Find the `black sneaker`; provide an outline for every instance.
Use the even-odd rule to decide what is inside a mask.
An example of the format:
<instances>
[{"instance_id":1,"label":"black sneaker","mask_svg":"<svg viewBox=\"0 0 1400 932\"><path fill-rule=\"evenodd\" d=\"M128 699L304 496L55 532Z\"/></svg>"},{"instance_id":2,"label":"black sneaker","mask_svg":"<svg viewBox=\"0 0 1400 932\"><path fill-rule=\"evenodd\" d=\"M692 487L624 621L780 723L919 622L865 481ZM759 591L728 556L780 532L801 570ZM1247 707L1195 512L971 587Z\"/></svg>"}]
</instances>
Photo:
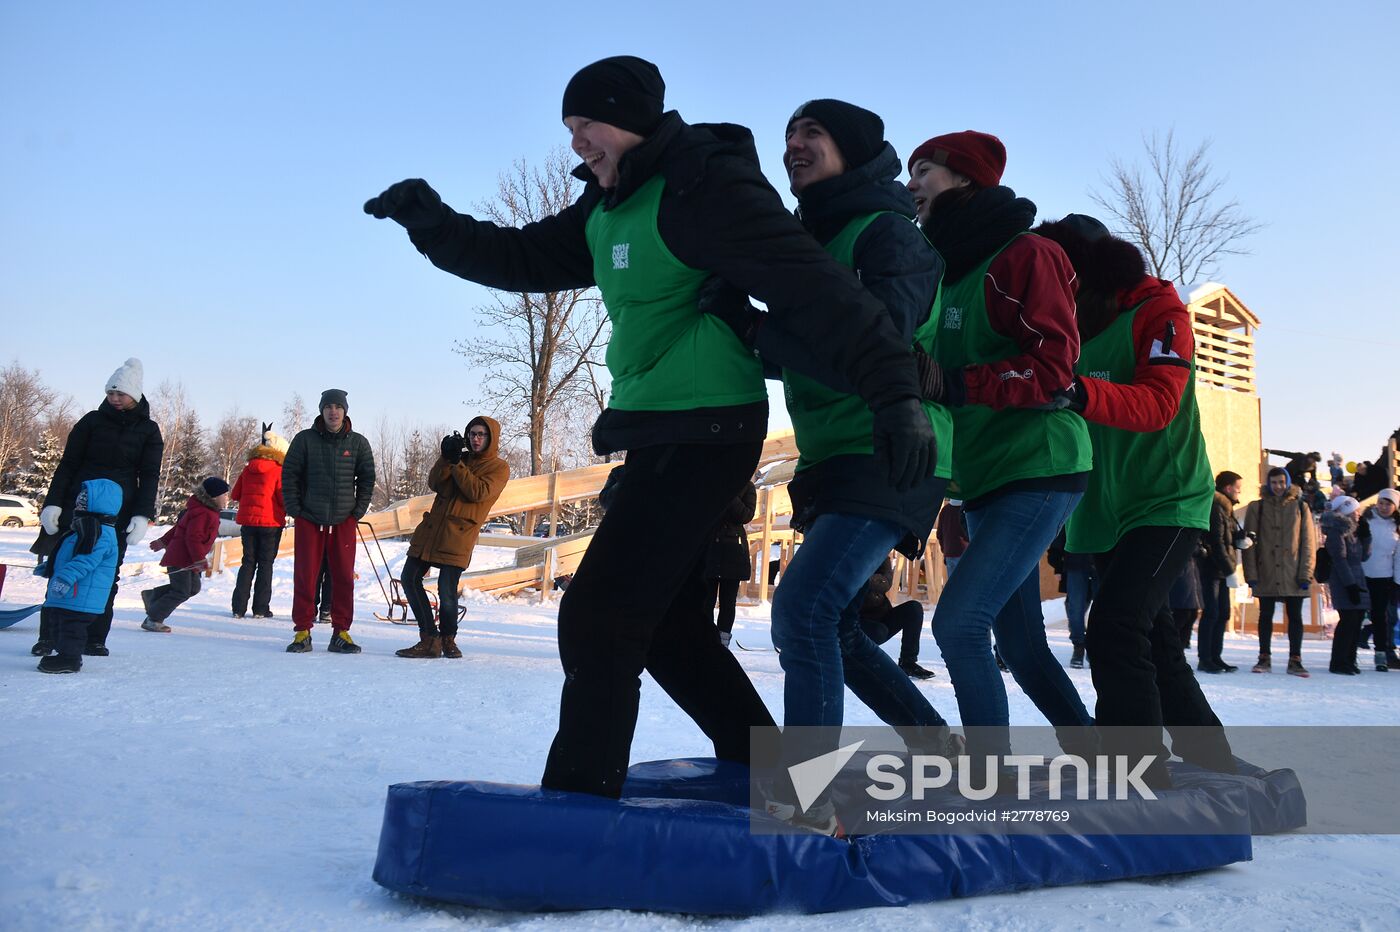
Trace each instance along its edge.
<instances>
[{"instance_id":1,"label":"black sneaker","mask_svg":"<svg viewBox=\"0 0 1400 932\"><path fill-rule=\"evenodd\" d=\"M293 642L286 647L286 652L311 652L313 649L310 630L302 630L295 633Z\"/></svg>"},{"instance_id":2,"label":"black sneaker","mask_svg":"<svg viewBox=\"0 0 1400 932\"><path fill-rule=\"evenodd\" d=\"M1219 664L1221 668L1221 672L1228 673L1237 672L1239 668L1235 665L1228 664L1222 660Z\"/></svg>"},{"instance_id":3,"label":"black sneaker","mask_svg":"<svg viewBox=\"0 0 1400 932\"><path fill-rule=\"evenodd\" d=\"M898 663L899 669L911 678L921 680L932 678L936 676L934 672L919 665L916 661L903 660Z\"/></svg>"},{"instance_id":4,"label":"black sneaker","mask_svg":"<svg viewBox=\"0 0 1400 932\"><path fill-rule=\"evenodd\" d=\"M1226 672L1225 668L1212 662L1200 661L1196 667L1197 672L1212 674L1221 674Z\"/></svg>"},{"instance_id":5,"label":"black sneaker","mask_svg":"<svg viewBox=\"0 0 1400 932\"><path fill-rule=\"evenodd\" d=\"M1081 645L1075 645L1072 651L1072 655L1070 661L1070 667L1081 670L1084 666L1085 654L1085 648Z\"/></svg>"},{"instance_id":6,"label":"black sneaker","mask_svg":"<svg viewBox=\"0 0 1400 932\"><path fill-rule=\"evenodd\" d=\"M110 652L108 648L103 644L90 644L85 645L82 651L82 655L93 656L109 656Z\"/></svg>"},{"instance_id":7,"label":"black sneaker","mask_svg":"<svg viewBox=\"0 0 1400 932\"><path fill-rule=\"evenodd\" d=\"M357 654L361 652L361 647L355 644L346 630L337 630L332 636L327 649L331 652L351 654Z\"/></svg>"},{"instance_id":8,"label":"black sneaker","mask_svg":"<svg viewBox=\"0 0 1400 932\"><path fill-rule=\"evenodd\" d=\"M81 657L67 657L55 655L42 657L37 668L40 672L58 674L80 672L82 665Z\"/></svg>"},{"instance_id":9,"label":"black sneaker","mask_svg":"<svg viewBox=\"0 0 1400 932\"><path fill-rule=\"evenodd\" d=\"M266 619L275 617L274 613L270 611L264 612L258 612L254 611L252 618L257 619Z\"/></svg>"},{"instance_id":10,"label":"black sneaker","mask_svg":"<svg viewBox=\"0 0 1400 932\"><path fill-rule=\"evenodd\" d=\"M56 648L56 643L53 641L40 639L31 647L31 655L39 657L43 657L53 653Z\"/></svg>"}]
</instances>

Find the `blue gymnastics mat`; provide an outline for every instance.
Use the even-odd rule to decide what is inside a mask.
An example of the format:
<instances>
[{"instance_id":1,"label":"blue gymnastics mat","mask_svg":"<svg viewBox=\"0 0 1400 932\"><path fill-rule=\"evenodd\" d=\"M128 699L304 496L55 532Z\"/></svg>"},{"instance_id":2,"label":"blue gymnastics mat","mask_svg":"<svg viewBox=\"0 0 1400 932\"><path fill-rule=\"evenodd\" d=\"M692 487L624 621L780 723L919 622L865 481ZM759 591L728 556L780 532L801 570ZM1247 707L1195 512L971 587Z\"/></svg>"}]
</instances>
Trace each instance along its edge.
<instances>
[{"instance_id":1,"label":"blue gymnastics mat","mask_svg":"<svg viewBox=\"0 0 1400 932\"><path fill-rule=\"evenodd\" d=\"M1092 834L870 834L844 840L808 833L762 834L750 824L747 769L707 758L648 762L631 767L622 800L505 784L443 780L390 786L373 879L396 892L483 908L535 911L615 908L712 915L754 915L777 911L811 913L908 904L1049 886L1194 872L1251 859L1251 831L1283 831L1301 824L1306 815L1301 793L1289 770L1226 776L1174 765L1177 786L1149 806L1138 800L1057 805L1081 806ZM1198 834L1175 834L1188 817L1192 826L1210 826Z\"/></svg>"}]
</instances>

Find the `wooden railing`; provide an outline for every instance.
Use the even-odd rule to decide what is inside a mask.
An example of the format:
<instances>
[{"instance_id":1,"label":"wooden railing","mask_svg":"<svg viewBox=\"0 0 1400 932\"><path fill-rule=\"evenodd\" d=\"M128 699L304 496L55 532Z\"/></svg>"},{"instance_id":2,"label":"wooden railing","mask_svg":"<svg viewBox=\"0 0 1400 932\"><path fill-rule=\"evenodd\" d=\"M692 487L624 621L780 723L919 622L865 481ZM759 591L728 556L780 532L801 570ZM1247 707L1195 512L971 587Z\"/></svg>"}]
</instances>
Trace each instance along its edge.
<instances>
[{"instance_id":1,"label":"wooden railing","mask_svg":"<svg viewBox=\"0 0 1400 932\"><path fill-rule=\"evenodd\" d=\"M1251 393L1255 392L1255 340L1253 335L1240 331L1221 328L1206 322L1193 314L1192 324L1195 341L1195 359L1198 380L1227 389Z\"/></svg>"}]
</instances>

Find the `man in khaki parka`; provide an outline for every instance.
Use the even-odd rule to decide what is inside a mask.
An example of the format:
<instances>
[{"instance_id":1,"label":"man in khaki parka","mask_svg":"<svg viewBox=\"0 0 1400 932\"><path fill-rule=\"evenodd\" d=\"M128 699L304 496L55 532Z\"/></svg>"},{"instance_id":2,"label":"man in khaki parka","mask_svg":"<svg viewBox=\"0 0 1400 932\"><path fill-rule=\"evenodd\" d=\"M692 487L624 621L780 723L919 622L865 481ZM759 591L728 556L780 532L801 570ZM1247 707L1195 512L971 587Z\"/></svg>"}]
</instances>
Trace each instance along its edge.
<instances>
[{"instance_id":1,"label":"man in khaki parka","mask_svg":"<svg viewBox=\"0 0 1400 932\"><path fill-rule=\"evenodd\" d=\"M436 494L435 502L413 534L400 579L407 600L420 629L420 640L415 646L397 651L398 656L410 658L462 657L455 643L458 618L458 586L462 571L468 566L483 523L509 480L509 465L498 455L499 425L494 419L477 415L468 424L465 438L456 433L443 439L441 455L429 473L428 485ZM435 621L422 581L429 567L438 568L439 621Z\"/></svg>"},{"instance_id":2,"label":"man in khaki parka","mask_svg":"<svg viewBox=\"0 0 1400 932\"><path fill-rule=\"evenodd\" d=\"M1259 627L1260 657L1252 672L1271 673L1271 648L1272 622L1276 604L1282 602L1287 620L1290 650L1287 672L1302 677L1310 675L1301 663L1302 603L1312 582L1317 542L1311 511L1285 469L1277 467L1270 470L1260 498L1249 505L1245 517L1245 530L1252 535L1254 545L1242 553L1245 578L1255 597L1260 600Z\"/></svg>"}]
</instances>

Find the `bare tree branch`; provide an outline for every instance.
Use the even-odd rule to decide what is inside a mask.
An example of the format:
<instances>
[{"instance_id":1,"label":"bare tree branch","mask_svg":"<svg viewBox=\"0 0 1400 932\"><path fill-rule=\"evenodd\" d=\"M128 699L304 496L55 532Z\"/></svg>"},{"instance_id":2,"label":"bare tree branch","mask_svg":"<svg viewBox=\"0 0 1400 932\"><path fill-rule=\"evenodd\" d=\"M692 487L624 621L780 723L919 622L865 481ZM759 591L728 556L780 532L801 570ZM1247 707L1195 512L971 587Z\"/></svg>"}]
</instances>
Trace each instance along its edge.
<instances>
[{"instance_id":1,"label":"bare tree branch","mask_svg":"<svg viewBox=\"0 0 1400 932\"><path fill-rule=\"evenodd\" d=\"M1186 286L1216 276L1223 257L1249 254L1240 242L1263 227L1248 216L1234 199L1225 200L1224 179L1215 177L1208 157L1209 139L1189 153L1183 154L1170 129L1164 136L1144 136L1143 142L1147 155L1147 170L1115 158L1104 181L1105 191L1090 191L1090 198L1103 209L1116 233L1138 245L1155 276Z\"/></svg>"}]
</instances>

